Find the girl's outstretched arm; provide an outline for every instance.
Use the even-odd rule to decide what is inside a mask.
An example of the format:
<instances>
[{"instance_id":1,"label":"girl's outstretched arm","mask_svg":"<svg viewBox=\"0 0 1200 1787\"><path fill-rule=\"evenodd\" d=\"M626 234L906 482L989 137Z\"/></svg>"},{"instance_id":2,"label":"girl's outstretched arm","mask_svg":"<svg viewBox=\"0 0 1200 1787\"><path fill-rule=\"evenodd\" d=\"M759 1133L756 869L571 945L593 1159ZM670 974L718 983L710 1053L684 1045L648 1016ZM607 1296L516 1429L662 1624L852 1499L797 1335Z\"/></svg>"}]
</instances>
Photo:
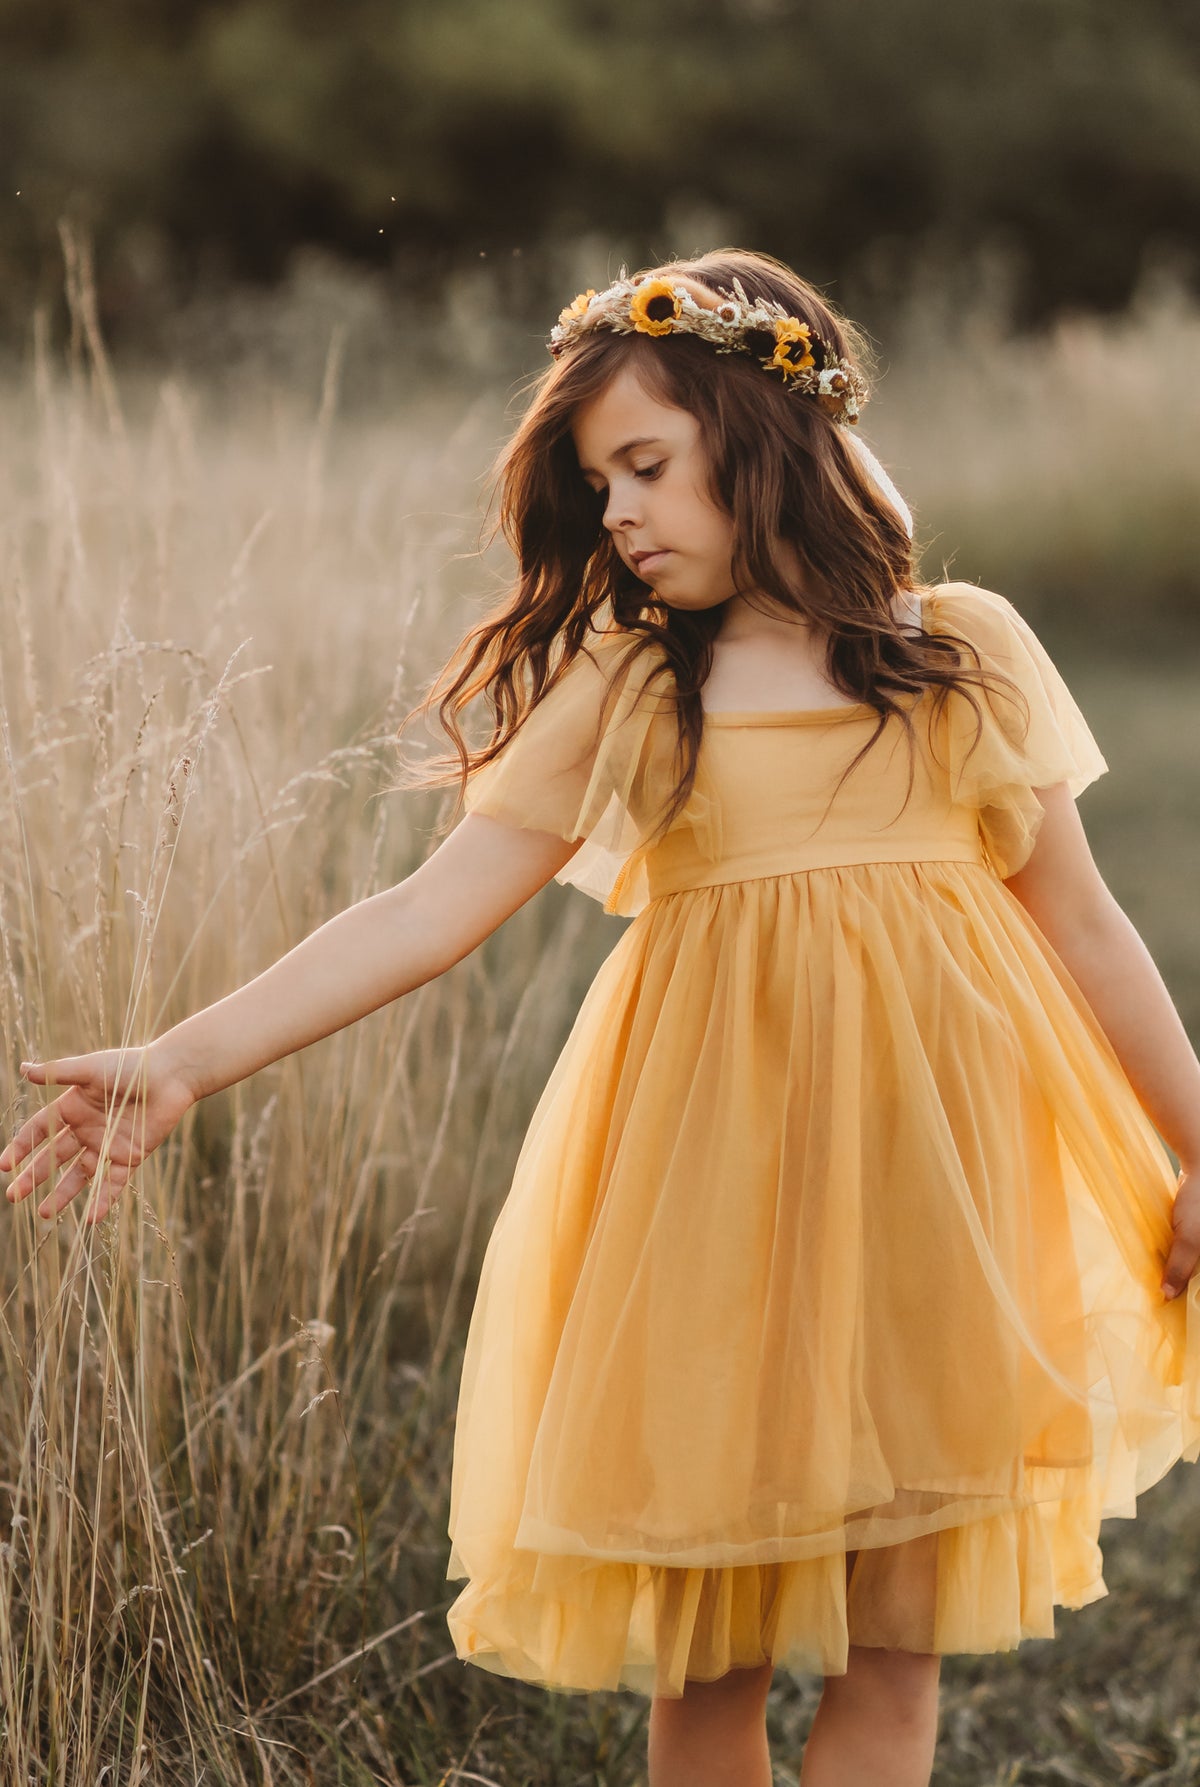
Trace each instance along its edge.
<instances>
[{"instance_id":1,"label":"girl's outstretched arm","mask_svg":"<svg viewBox=\"0 0 1200 1787\"><path fill-rule=\"evenodd\" d=\"M1162 978L1142 939L1105 884L1094 861L1073 799L1065 784L1036 791L1045 812L1032 853L1024 867L1006 881L1051 944L1092 1007L1142 1105L1181 1163L1181 1182L1174 1209L1174 1237L1163 1278L1164 1293L1171 1298L1182 1291L1200 1261L1200 1065Z\"/></svg>"},{"instance_id":2,"label":"girl's outstretched arm","mask_svg":"<svg viewBox=\"0 0 1200 1787\"><path fill-rule=\"evenodd\" d=\"M351 1023L439 975L475 948L555 874L579 846L548 832L527 830L470 812L426 862L404 881L339 913L252 981L141 1047L22 1065L34 1083L67 1086L67 1090L27 1121L0 1154L0 1171L11 1172L28 1161L6 1194L18 1202L49 1179L53 1165L67 1166L39 1213L53 1216L91 1179L95 1192L88 1216L94 1222L106 1213L136 1166L169 1134L192 1103Z\"/></svg>"}]
</instances>

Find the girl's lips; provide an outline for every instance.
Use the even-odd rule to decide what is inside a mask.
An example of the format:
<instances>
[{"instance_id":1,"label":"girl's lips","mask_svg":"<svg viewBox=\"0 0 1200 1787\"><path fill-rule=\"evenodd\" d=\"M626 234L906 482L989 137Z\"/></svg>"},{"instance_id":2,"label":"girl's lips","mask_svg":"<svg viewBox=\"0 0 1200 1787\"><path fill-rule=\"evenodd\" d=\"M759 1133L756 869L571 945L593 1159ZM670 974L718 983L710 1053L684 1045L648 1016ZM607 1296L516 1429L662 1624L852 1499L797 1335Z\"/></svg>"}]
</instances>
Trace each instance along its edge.
<instances>
[{"instance_id":1,"label":"girl's lips","mask_svg":"<svg viewBox=\"0 0 1200 1787\"><path fill-rule=\"evenodd\" d=\"M646 571L660 564L669 554L669 549L662 549L652 552L634 556L634 567L640 578Z\"/></svg>"}]
</instances>

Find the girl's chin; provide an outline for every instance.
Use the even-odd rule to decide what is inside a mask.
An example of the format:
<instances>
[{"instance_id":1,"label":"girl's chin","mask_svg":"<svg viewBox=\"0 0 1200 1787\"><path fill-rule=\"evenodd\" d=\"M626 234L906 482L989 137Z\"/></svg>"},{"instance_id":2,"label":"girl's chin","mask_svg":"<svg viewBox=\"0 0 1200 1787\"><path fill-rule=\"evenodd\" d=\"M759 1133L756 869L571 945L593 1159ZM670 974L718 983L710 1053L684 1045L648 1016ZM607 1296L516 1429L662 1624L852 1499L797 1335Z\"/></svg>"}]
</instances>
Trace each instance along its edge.
<instances>
[{"instance_id":1,"label":"girl's chin","mask_svg":"<svg viewBox=\"0 0 1200 1787\"><path fill-rule=\"evenodd\" d=\"M693 611L700 611L715 608L728 599L733 591L715 593L709 590L689 588L686 580L679 577L673 568L664 567L661 573L650 572L644 581L656 600L672 608Z\"/></svg>"},{"instance_id":2,"label":"girl's chin","mask_svg":"<svg viewBox=\"0 0 1200 1787\"><path fill-rule=\"evenodd\" d=\"M729 599L729 595L717 595L689 592L669 585L665 588L656 585L653 592L657 600L672 608L696 612L717 608Z\"/></svg>"}]
</instances>

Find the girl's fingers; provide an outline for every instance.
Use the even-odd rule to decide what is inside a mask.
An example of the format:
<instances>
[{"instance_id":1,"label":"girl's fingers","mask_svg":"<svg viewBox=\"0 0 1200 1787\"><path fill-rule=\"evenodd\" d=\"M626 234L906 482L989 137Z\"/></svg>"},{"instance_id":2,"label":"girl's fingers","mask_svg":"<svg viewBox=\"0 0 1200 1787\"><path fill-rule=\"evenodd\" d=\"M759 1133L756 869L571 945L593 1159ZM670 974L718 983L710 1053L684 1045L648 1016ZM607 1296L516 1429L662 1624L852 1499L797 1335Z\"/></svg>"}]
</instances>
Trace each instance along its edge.
<instances>
[{"instance_id":1,"label":"girl's fingers","mask_svg":"<svg viewBox=\"0 0 1200 1787\"><path fill-rule=\"evenodd\" d=\"M100 1160L94 1148L89 1147L76 1153L66 1170L58 1178L53 1189L38 1207L38 1215L46 1220L57 1216L93 1179ZM85 1219L89 1225L93 1225L107 1215L131 1176L132 1167L126 1163L109 1161L102 1182L97 1186ZM48 1151L42 1158L48 1162ZM19 1195L27 1195L28 1188ZM14 1184L9 1195L17 1188Z\"/></svg>"},{"instance_id":2,"label":"girl's fingers","mask_svg":"<svg viewBox=\"0 0 1200 1787\"><path fill-rule=\"evenodd\" d=\"M1186 1170L1181 1169L1172 1212L1173 1239L1167 1258L1162 1280L1162 1290L1168 1301L1183 1292L1200 1262L1200 1189Z\"/></svg>"},{"instance_id":3,"label":"girl's fingers","mask_svg":"<svg viewBox=\"0 0 1200 1787\"><path fill-rule=\"evenodd\" d=\"M57 1101L44 1107L25 1122L0 1153L0 1170L7 1172L13 1170L48 1139L53 1128L56 1132L63 1127Z\"/></svg>"},{"instance_id":4,"label":"girl's fingers","mask_svg":"<svg viewBox=\"0 0 1200 1787\"><path fill-rule=\"evenodd\" d=\"M35 1148L48 1131L48 1125L44 1124L45 1112L40 1112L26 1121L0 1152L0 1171L12 1171ZM43 1127L39 1137L39 1125Z\"/></svg>"},{"instance_id":5,"label":"girl's fingers","mask_svg":"<svg viewBox=\"0 0 1200 1787\"><path fill-rule=\"evenodd\" d=\"M65 1207L90 1180L91 1171L80 1155L58 1180L53 1191L38 1207L38 1216L49 1218L60 1213Z\"/></svg>"},{"instance_id":6,"label":"girl's fingers","mask_svg":"<svg viewBox=\"0 0 1200 1787\"><path fill-rule=\"evenodd\" d=\"M24 1062L19 1065L22 1074L33 1083L49 1085L93 1083L103 1079L103 1072L98 1070L95 1056L69 1057L47 1062Z\"/></svg>"},{"instance_id":7,"label":"girl's fingers","mask_svg":"<svg viewBox=\"0 0 1200 1787\"><path fill-rule=\"evenodd\" d=\"M107 1154L102 1178L94 1185L86 1219L91 1224L106 1216L133 1172L133 1157L140 1159L145 1150L131 1134L110 1133L116 1113L109 1099L125 1086L136 1108L141 1083L123 1071L124 1052L112 1050L42 1062L21 1062L21 1071L31 1083L68 1088L26 1122L0 1152L0 1171L9 1173L24 1165L7 1190L8 1201L16 1203L35 1191L46 1190L37 1214L48 1219L58 1215L94 1177L101 1162L96 1145L103 1134ZM72 1114L65 1121L64 1108Z\"/></svg>"},{"instance_id":8,"label":"girl's fingers","mask_svg":"<svg viewBox=\"0 0 1200 1787\"><path fill-rule=\"evenodd\" d=\"M47 1139L52 1129L61 1127L63 1121L61 1108L65 1100L70 1100L73 1111L79 1113L78 1097L97 1109L103 1109L121 1078L117 1071L117 1051L108 1051L85 1056L60 1058L52 1062L21 1062L21 1071L32 1083L67 1086L68 1090L42 1108L26 1121L0 1152L0 1171L11 1172Z\"/></svg>"},{"instance_id":9,"label":"girl's fingers","mask_svg":"<svg viewBox=\"0 0 1200 1787\"><path fill-rule=\"evenodd\" d=\"M1200 1263L1200 1234L1195 1233L1190 1227L1177 1230L1168 1255L1161 1287L1169 1300L1182 1293Z\"/></svg>"},{"instance_id":10,"label":"girl's fingers","mask_svg":"<svg viewBox=\"0 0 1200 1787\"><path fill-rule=\"evenodd\" d=\"M69 1127L57 1132L49 1143L44 1146L25 1169L8 1187L7 1196L10 1202L20 1201L48 1178L54 1167L72 1159L80 1150L79 1138Z\"/></svg>"},{"instance_id":11,"label":"girl's fingers","mask_svg":"<svg viewBox=\"0 0 1200 1787\"><path fill-rule=\"evenodd\" d=\"M64 1119L62 1107L64 1099L70 1096L68 1092L46 1105L27 1120L0 1153L0 1171L8 1172L16 1169L20 1163L39 1150L53 1136L72 1134L72 1124Z\"/></svg>"}]
</instances>

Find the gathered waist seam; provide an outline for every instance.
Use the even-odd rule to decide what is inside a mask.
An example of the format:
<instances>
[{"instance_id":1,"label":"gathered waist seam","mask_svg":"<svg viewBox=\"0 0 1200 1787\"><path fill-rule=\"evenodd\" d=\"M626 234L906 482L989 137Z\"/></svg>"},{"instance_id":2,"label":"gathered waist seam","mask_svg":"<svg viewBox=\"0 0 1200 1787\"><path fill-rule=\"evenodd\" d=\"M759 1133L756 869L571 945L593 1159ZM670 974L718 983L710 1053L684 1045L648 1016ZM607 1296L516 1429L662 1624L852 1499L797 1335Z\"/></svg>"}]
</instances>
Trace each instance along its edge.
<instances>
[{"instance_id":1,"label":"gathered waist seam","mask_svg":"<svg viewBox=\"0 0 1200 1787\"><path fill-rule=\"evenodd\" d=\"M742 885L763 881L775 881L829 871L843 872L861 868L935 866L949 864L960 867L979 868L990 875L994 873L984 856L980 854L967 856L880 857L862 861L812 864L789 869L769 871L755 875L739 875L719 880L686 883L679 886L656 889L650 893L648 904L685 893L702 891L711 888Z\"/></svg>"}]
</instances>

